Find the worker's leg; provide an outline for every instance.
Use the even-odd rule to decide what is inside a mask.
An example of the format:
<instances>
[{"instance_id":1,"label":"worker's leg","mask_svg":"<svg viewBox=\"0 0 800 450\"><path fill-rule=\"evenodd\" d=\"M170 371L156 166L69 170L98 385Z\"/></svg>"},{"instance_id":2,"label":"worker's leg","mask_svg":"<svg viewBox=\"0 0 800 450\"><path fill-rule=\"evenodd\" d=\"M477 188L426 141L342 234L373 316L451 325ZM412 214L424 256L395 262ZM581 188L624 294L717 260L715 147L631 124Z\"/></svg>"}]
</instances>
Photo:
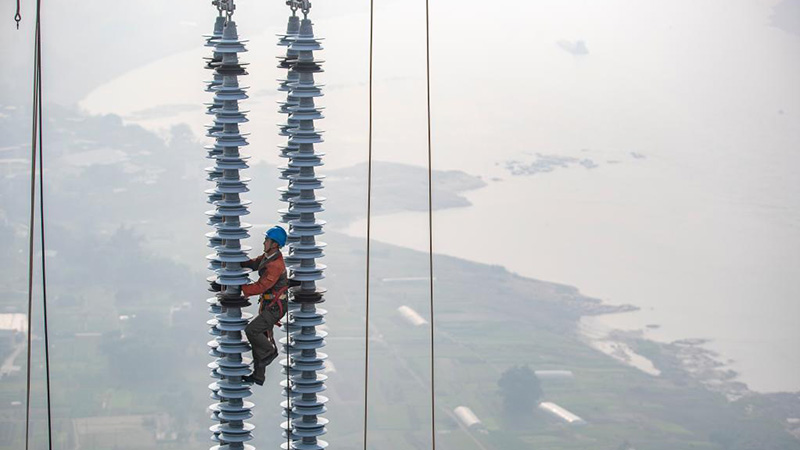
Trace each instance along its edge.
<instances>
[{"instance_id":1,"label":"worker's leg","mask_svg":"<svg viewBox=\"0 0 800 450\"><path fill-rule=\"evenodd\" d=\"M254 369L252 377L259 381L264 381L265 377L265 370L269 359L276 350L270 341L267 332L272 330L273 325L277 320L269 309L265 308L262 312L251 321L246 328L245 332L252 348Z\"/></svg>"}]
</instances>

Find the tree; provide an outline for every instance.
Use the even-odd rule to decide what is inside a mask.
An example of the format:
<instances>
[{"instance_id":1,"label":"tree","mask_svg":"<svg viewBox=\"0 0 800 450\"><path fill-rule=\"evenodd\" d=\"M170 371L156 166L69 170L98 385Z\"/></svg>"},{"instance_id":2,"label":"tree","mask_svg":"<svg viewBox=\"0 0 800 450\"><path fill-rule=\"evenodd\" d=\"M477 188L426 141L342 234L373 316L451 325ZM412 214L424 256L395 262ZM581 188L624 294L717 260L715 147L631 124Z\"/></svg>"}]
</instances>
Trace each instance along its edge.
<instances>
[{"instance_id":1,"label":"tree","mask_svg":"<svg viewBox=\"0 0 800 450\"><path fill-rule=\"evenodd\" d=\"M505 411L510 414L519 415L526 415L531 414L535 406L537 405L543 394L539 381L533 371L527 366L515 366L505 371L501 376L498 383L503 400Z\"/></svg>"}]
</instances>

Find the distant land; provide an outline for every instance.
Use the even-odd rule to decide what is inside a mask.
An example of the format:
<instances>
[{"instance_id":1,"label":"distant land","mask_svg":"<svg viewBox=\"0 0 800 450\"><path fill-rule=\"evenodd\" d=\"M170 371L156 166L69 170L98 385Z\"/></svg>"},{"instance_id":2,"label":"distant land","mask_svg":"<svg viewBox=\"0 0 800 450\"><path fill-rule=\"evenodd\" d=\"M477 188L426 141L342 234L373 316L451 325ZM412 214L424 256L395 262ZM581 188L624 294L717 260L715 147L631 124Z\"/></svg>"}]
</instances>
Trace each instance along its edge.
<instances>
[{"instance_id":1,"label":"distant land","mask_svg":"<svg viewBox=\"0 0 800 450\"><path fill-rule=\"evenodd\" d=\"M47 173L49 284L54 430L59 448L176 449L208 445L208 373L206 297L205 226L205 152L186 127L175 127L167 140L113 116L88 116L70 108L49 108ZM612 305L585 296L575 287L522 277L499 266L436 255L435 262L437 441L444 448L583 450L590 449L650 449L769 450L800 449L798 424L790 419L800 417L800 402L796 394L756 394L713 370L714 363L695 342L655 343L634 334L613 336L623 354L645 357L659 373L657 377L592 347L579 325L583 317L629 310L629 305ZM390 450L429 449L429 336L425 325L411 328L397 308L403 305L428 319L427 254L375 242L371 262L370 445ZM329 370L329 440L346 449L360 446L363 378L365 242L329 231L325 258L329 336L326 349L335 368ZM25 135L14 124L24 120L24 113L5 109L0 128L6 137L0 170L0 250L6 270L0 272L6 292L0 299L1 313L26 311L26 213ZM583 418L585 424L573 427L532 406L529 414L509 415L504 409L497 381L508 369L522 365L535 370L568 371L573 377L540 380L544 398ZM379 162L375 193L381 197L378 214L424 207L408 201L424 190L425 169ZM364 214L365 166L329 171L325 219L334 224L355 220ZM257 448L280 446L280 369L271 366L266 387L254 391ZM25 373L15 372L0 382L0 438L14 449L22 445ZM277 206L277 168L259 163L251 171L252 222L272 222ZM469 204L460 193L483 186L483 179L460 172L435 172L444 199L436 208L453 208ZM457 406L468 406L482 422L486 433L462 426L451 414ZM0 358L6 359L21 345L17 337L7 336L0 340ZM37 437L42 438L43 409L34 409ZM37 370L35 398L41 398L41 374ZM707 363L711 371L688 366ZM40 362L41 340L34 353Z\"/></svg>"}]
</instances>

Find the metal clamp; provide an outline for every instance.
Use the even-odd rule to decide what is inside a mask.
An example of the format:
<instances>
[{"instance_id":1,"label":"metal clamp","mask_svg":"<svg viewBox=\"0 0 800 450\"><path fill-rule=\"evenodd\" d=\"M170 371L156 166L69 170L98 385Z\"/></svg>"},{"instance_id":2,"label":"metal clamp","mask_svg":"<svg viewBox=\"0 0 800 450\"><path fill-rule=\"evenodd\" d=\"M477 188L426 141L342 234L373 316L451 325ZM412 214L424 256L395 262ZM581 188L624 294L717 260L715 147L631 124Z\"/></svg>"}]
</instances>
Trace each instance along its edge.
<instances>
[{"instance_id":1,"label":"metal clamp","mask_svg":"<svg viewBox=\"0 0 800 450\"><path fill-rule=\"evenodd\" d=\"M224 12L229 20L234 12L236 8L234 4L234 0L212 0L212 4L217 7L220 17Z\"/></svg>"},{"instance_id":2,"label":"metal clamp","mask_svg":"<svg viewBox=\"0 0 800 450\"><path fill-rule=\"evenodd\" d=\"M212 0L212 5L216 7L219 16L222 16L223 14L224 9L221 0Z\"/></svg>"},{"instance_id":3,"label":"metal clamp","mask_svg":"<svg viewBox=\"0 0 800 450\"><path fill-rule=\"evenodd\" d=\"M304 15L308 14L311 8L311 0L287 0L286 3L294 14L298 9L302 11Z\"/></svg>"}]
</instances>

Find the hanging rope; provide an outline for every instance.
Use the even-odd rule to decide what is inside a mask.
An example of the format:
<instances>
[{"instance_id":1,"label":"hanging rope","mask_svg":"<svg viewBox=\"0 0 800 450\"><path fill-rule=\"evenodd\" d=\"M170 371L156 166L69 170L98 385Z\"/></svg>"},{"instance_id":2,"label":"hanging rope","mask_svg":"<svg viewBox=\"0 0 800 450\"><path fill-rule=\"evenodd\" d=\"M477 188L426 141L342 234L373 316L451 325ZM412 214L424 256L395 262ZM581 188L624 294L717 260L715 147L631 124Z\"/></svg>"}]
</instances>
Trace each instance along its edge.
<instances>
[{"instance_id":1,"label":"hanging rope","mask_svg":"<svg viewBox=\"0 0 800 450\"><path fill-rule=\"evenodd\" d=\"M287 298L287 305L286 320L283 326L284 326L286 334L286 344L284 347L286 355L286 379L287 401L287 405L286 409L287 419L286 437L287 441L287 450L291 450L292 426L292 406L290 372L291 374L291 357L289 348L290 336L289 330L290 322L288 295Z\"/></svg>"},{"instance_id":2,"label":"hanging rope","mask_svg":"<svg viewBox=\"0 0 800 450\"><path fill-rule=\"evenodd\" d=\"M428 210L429 242L429 267L430 289L430 340L431 346L430 350L431 408L431 434L432 450L436 450L435 419L435 368L434 313L434 274L433 251L433 213L432 158L431 103L430 88L430 49L429 0L426 0L426 84L427 106L427 128L428 184Z\"/></svg>"},{"instance_id":3,"label":"hanging rope","mask_svg":"<svg viewBox=\"0 0 800 450\"><path fill-rule=\"evenodd\" d=\"M372 156L373 134L373 47L374 25L374 0L370 0L369 53L369 114L368 137L368 154L367 219L366 242L366 266L365 327L364 396L363 433L363 449L367 450L368 428L368 401L369 369L369 333L370 311L370 270L371 248L371 210L372 188Z\"/></svg>"},{"instance_id":4,"label":"hanging rope","mask_svg":"<svg viewBox=\"0 0 800 450\"><path fill-rule=\"evenodd\" d=\"M29 448L30 423L31 371L32 317L34 247L35 203L37 160L38 155L41 246L42 252L41 261L42 273L43 315L45 354L47 418L48 436L48 449L52 450L52 426L50 384L49 349L49 339L47 315L46 260L44 201L43 153L42 149L43 143L42 84L41 7L41 0L37 0L35 26L32 120L31 153L31 192L29 232L29 258L27 351L26 406L25 449Z\"/></svg>"}]
</instances>

